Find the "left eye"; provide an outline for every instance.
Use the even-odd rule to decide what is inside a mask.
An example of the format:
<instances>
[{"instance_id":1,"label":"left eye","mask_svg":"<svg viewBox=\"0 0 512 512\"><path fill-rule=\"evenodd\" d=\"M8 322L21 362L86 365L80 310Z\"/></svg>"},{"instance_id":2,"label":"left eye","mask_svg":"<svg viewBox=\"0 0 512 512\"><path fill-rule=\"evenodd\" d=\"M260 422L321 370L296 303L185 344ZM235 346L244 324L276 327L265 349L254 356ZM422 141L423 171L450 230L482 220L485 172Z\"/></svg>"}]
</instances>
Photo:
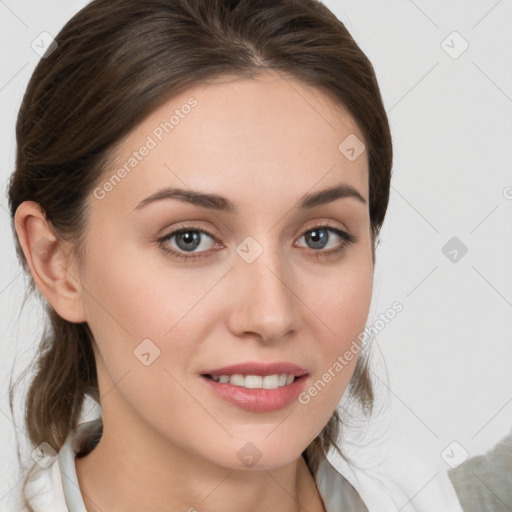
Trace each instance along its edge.
<instances>
[{"instance_id":1,"label":"left eye","mask_svg":"<svg viewBox=\"0 0 512 512\"><path fill-rule=\"evenodd\" d=\"M344 232L333 228L323 227L318 227L309 230L302 235L301 239L303 238L311 243L313 249L329 249L332 247L326 247L326 244L332 239L331 234L333 233L339 238L346 239L344 236Z\"/></svg>"}]
</instances>

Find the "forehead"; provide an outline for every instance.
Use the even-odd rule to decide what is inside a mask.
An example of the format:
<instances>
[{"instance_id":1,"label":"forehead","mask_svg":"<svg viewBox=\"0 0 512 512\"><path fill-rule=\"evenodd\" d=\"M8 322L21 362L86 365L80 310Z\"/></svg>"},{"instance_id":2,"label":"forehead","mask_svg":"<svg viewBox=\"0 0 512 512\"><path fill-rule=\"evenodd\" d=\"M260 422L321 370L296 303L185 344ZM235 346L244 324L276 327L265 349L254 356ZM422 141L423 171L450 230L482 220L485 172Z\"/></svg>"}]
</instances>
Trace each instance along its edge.
<instances>
[{"instance_id":1,"label":"forehead","mask_svg":"<svg viewBox=\"0 0 512 512\"><path fill-rule=\"evenodd\" d=\"M146 196L165 186L175 186L225 195L238 204L293 200L309 191L343 182L353 186L367 199L368 185L368 158L365 150L356 158L347 158L347 145L355 145L358 152L364 148L364 136L346 110L317 89L295 79L272 72L267 72L255 78L224 77L193 87L171 98L152 113L127 136L117 148L114 160L99 185L111 182L101 208L112 206L128 214Z\"/></svg>"}]
</instances>

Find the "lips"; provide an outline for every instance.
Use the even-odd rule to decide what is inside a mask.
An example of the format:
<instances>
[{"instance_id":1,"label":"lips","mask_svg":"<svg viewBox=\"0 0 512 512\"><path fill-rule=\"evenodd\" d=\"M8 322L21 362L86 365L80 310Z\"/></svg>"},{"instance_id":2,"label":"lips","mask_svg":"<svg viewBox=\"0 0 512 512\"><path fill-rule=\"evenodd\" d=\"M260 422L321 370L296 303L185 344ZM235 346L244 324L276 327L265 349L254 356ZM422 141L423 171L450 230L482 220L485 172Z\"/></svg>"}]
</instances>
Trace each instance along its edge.
<instances>
[{"instance_id":1,"label":"lips","mask_svg":"<svg viewBox=\"0 0 512 512\"><path fill-rule=\"evenodd\" d=\"M203 376L218 377L222 375L233 375L237 374L246 375L267 376L277 374L282 374L293 375L296 377L300 377L308 374L308 371L304 368L293 363L287 362L261 363L257 362L245 362L240 364L236 364L219 368L211 369L201 372Z\"/></svg>"}]
</instances>

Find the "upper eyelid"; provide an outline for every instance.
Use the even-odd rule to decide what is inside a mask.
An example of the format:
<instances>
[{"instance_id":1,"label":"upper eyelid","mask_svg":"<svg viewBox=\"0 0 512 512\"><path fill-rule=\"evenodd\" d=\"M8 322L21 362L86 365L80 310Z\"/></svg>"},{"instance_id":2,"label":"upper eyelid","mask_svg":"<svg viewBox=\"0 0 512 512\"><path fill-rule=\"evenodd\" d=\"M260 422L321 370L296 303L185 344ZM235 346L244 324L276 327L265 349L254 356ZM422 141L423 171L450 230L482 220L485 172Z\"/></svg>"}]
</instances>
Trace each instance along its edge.
<instances>
[{"instance_id":1,"label":"upper eyelid","mask_svg":"<svg viewBox=\"0 0 512 512\"><path fill-rule=\"evenodd\" d=\"M159 240L166 240L180 233L185 232L194 231L199 232L208 236L212 238L215 242L219 243L219 238L216 234L211 232L208 230L192 225L185 226L176 228L172 230L167 234L162 235ZM333 232L338 236L342 236L337 232L343 232L352 238L356 239L355 235L352 234L346 229L334 226L324 221L325 222L320 222L306 229L301 232L300 237L304 236L304 234L316 229L326 229Z\"/></svg>"},{"instance_id":2,"label":"upper eyelid","mask_svg":"<svg viewBox=\"0 0 512 512\"><path fill-rule=\"evenodd\" d=\"M220 238L221 235L217 233L217 230L213 229L205 228L195 225L194 221L189 221L189 225L184 220L184 224L173 229L169 231L167 235L162 236L169 236L177 232L184 231L199 231L209 235L210 236ZM349 234L351 230L347 227L343 225L342 226L333 224L333 221L323 220L325 221L320 220L300 232L301 235L311 230L319 228L330 228L336 230L343 231Z\"/></svg>"}]
</instances>

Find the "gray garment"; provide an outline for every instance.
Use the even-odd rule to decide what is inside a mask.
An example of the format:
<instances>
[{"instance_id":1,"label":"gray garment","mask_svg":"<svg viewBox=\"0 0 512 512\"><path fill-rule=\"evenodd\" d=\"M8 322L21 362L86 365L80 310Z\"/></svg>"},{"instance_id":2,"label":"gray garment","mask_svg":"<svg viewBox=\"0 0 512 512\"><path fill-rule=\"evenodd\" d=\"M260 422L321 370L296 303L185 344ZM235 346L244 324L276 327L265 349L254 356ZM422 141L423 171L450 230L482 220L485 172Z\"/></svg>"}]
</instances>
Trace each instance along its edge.
<instances>
[{"instance_id":1,"label":"gray garment","mask_svg":"<svg viewBox=\"0 0 512 512\"><path fill-rule=\"evenodd\" d=\"M456 468L448 471L448 475L455 489L464 512L512 512L512 432L484 455L472 457Z\"/></svg>"}]
</instances>

